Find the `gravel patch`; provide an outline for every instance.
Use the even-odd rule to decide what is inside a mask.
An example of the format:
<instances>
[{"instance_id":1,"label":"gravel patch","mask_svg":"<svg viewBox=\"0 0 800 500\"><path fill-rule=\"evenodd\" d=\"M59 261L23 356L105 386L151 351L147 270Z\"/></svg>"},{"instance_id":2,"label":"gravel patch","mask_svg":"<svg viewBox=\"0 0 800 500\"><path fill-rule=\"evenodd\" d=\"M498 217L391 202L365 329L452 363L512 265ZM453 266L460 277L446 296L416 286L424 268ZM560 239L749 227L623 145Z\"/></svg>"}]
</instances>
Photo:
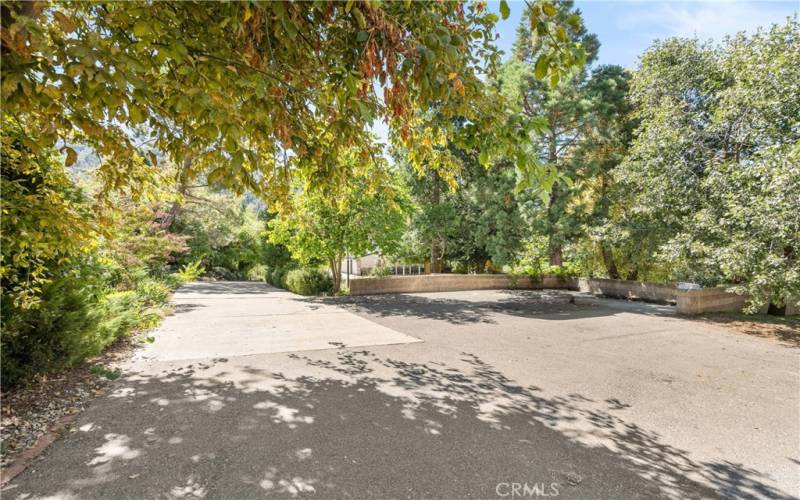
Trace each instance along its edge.
<instances>
[{"instance_id":1,"label":"gravel patch","mask_svg":"<svg viewBox=\"0 0 800 500\"><path fill-rule=\"evenodd\" d=\"M0 394L0 468L6 469L20 454L31 447L55 424L64 417L80 413L94 398L104 396L113 379L119 375L118 364L129 356L138 342L133 336L121 340L109 347L104 353L78 366L41 377L22 387Z\"/></svg>"}]
</instances>

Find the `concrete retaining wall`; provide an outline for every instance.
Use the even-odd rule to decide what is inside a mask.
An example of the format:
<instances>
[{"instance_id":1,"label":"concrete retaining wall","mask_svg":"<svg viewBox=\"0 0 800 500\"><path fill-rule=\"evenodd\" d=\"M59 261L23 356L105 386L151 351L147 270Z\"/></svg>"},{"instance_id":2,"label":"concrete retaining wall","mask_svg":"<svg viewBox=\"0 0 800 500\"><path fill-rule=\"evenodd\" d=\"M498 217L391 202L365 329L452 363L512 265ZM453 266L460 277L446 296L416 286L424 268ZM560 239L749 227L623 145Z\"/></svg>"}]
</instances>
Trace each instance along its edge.
<instances>
[{"instance_id":1,"label":"concrete retaining wall","mask_svg":"<svg viewBox=\"0 0 800 500\"><path fill-rule=\"evenodd\" d=\"M438 292L495 289L567 289L600 295L628 299L636 299L664 303L675 303L679 314L693 315L714 312L740 312L749 304L749 296L727 292L723 287L694 290L678 290L676 286L633 281L587 278L567 278L545 277L540 280L534 280L528 277L513 277L503 274L430 274L425 275L354 279L350 283L350 295ZM786 315L797 314L797 307L787 307ZM762 312L766 314L766 306Z\"/></svg>"},{"instance_id":2,"label":"concrete retaining wall","mask_svg":"<svg viewBox=\"0 0 800 500\"><path fill-rule=\"evenodd\" d=\"M697 290L678 290L676 295L678 312L682 314L699 314L711 312L741 312L749 303L750 297L747 295L739 295L725 291L725 288L720 287L718 288L709 288Z\"/></svg>"},{"instance_id":3,"label":"concrete retaining wall","mask_svg":"<svg viewBox=\"0 0 800 500\"><path fill-rule=\"evenodd\" d=\"M676 287L671 285L665 285L633 281L607 279L581 278L574 280L577 284L576 290L583 292L613 297L629 299L636 299L666 303L674 303L676 300Z\"/></svg>"},{"instance_id":4,"label":"concrete retaining wall","mask_svg":"<svg viewBox=\"0 0 800 500\"><path fill-rule=\"evenodd\" d=\"M362 295L396 293L410 293L497 289L508 289L512 288L527 289L574 289L574 280L563 280L553 277L546 277L541 280L533 280L528 277L518 277L514 278L504 274L431 274L416 276L395 276L379 278L369 278L350 280L350 295Z\"/></svg>"},{"instance_id":5,"label":"concrete retaining wall","mask_svg":"<svg viewBox=\"0 0 800 500\"><path fill-rule=\"evenodd\" d=\"M789 299L786 303L786 316L800 316L800 301L796 298Z\"/></svg>"}]
</instances>

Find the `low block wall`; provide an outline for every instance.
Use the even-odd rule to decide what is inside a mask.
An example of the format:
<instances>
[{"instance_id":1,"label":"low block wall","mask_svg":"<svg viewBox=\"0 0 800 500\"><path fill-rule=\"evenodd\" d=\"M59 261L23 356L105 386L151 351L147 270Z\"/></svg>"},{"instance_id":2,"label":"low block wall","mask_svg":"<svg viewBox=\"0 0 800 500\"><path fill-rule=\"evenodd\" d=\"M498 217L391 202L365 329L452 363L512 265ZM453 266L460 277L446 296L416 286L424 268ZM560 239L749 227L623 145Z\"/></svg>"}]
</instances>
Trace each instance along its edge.
<instances>
[{"instance_id":1,"label":"low block wall","mask_svg":"<svg viewBox=\"0 0 800 500\"><path fill-rule=\"evenodd\" d=\"M697 290L678 290L676 295L678 312L682 314L699 314L711 312L740 312L749 304L750 298L748 295L739 295L726 291L725 288L720 287L716 288L708 288Z\"/></svg>"},{"instance_id":2,"label":"low block wall","mask_svg":"<svg viewBox=\"0 0 800 500\"><path fill-rule=\"evenodd\" d=\"M545 277L540 280L534 280L528 277L513 277L503 274L430 274L424 275L355 279L350 282L350 295L439 292L496 289L566 289L606 296L628 299L636 299L664 303L675 303L679 314L693 315L714 312L741 312L749 303L749 296L727 292L723 287L694 290L678 290L676 286L633 281L586 278L567 278ZM797 314L796 308L787 307L787 314Z\"/></svg>"},{"instance_id":3,"label":"low block wall","mask_svg":"<svg viewBox=\"0 0 800 500\"><path fill-rule=\"evenodd\" d=\"M676 287L671 285L666 285L633 281L606 279L584 278L579 278L576 280L577 285L576 289L581 292L620 298L631 299L636 299L666 303L674 303L676 300Z\"/></svg>"},{"instance_id":4,"label":"low block wall","mask_svg":"<svg viewBox=\"0 0 800 500\"><path fill-rule=\"evenodd\" d=\"M350 285L350 295L362 295L396 293L412 293L435 292L517 288L522 289L563 289L574 288L573 280L563 280L553 277L546 277L539 281L526 277L513 278L504 274L431 274L414 276L395 276L379 278L367 278L351 280Z\"/></svg>"}]
</instances>

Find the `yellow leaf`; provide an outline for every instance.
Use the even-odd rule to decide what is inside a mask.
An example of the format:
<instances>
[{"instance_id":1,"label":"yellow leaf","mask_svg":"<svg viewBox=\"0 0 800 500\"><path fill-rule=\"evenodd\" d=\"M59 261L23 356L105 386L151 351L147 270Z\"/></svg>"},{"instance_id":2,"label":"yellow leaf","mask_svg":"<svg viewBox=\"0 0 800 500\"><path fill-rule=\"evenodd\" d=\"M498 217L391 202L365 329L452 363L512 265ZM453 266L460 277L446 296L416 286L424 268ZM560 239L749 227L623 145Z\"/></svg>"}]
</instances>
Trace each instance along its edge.
<instances>
[{"instance_id":1,"label":"yellow leaf","mask_svg":"<svg viewBox=\"0 0 800 500\"><path fill-rule=\"evenodd\" d=\"M66 33L70 33L76 29L76 26L72 20L61 12L56 10L53 15L63 31Z\"/></svg>"},{"instance_id":2,"label":"yellow leaf","mask_svg":"<svg viewBox=\"0 0 800 500\"><path fill-rule=\"evenodd\" d=\"M462 82L461 79L454 79L453 84L455 91L462 97L466 96L465 95L465 90Z\"/></svg>"},{"instance_id":3,"label":"yellow leaf","mask_svg":"<svg viewBox=\"0 0 800 500\"><path fill-rule=\"evenodd\" d=\"M252 13L249 7L250 6L245 6L245 10L243 18L243 21L247 21L252 17Z\"/></svg>"},{"instance_id":4,"label":"yellow leaf","mask_svg":"<svg viewBox=\"0 0 800 500\"><path fill-rule=\"evenodd\" d=\"M453 72L451 72L450 74L449 72L448 78L449 80L453 80L454 79L458 76L457 73Z\"/></svg>"},{"instance_id":5,"label":"yellow leaf","mask_svg":"<svg viewBox=\"0 0 800 500\"><path fill-rule=\"evenodd\" d=\"M69 147L65 147L64 150L66 153L65 166L69 167L70 166L74 164L77 160L77 154L73 149Z\"/></svg>"}]
</instances>

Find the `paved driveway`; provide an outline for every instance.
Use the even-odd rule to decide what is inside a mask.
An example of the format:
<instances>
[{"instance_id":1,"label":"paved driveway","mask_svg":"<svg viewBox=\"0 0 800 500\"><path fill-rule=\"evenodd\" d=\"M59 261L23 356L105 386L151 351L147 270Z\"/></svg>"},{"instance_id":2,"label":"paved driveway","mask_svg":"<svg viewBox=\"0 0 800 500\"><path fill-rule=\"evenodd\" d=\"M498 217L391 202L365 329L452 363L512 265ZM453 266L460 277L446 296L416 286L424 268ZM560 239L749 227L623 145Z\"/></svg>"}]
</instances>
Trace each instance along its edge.
<instances>
[{"instance_id":1,"label":"paved driveway","mask_svg":"<svg viewBox=\"0 0 800 500\"><path fill-rule=\"evenodd\" d=\"M111 395L96 402L80 418L74 429L2 492L9 498L227 498L292 497L345 498L522 498L557 494L563 498L743 497L792 498L799 494L800 385L798 349L674 317L669 307L590 298L561 292L488 291L333 299L305 299L257 283L195 284L176 293L177 312L154 334L156 341L139 352Z\"/></svg>"}]
</instances>

